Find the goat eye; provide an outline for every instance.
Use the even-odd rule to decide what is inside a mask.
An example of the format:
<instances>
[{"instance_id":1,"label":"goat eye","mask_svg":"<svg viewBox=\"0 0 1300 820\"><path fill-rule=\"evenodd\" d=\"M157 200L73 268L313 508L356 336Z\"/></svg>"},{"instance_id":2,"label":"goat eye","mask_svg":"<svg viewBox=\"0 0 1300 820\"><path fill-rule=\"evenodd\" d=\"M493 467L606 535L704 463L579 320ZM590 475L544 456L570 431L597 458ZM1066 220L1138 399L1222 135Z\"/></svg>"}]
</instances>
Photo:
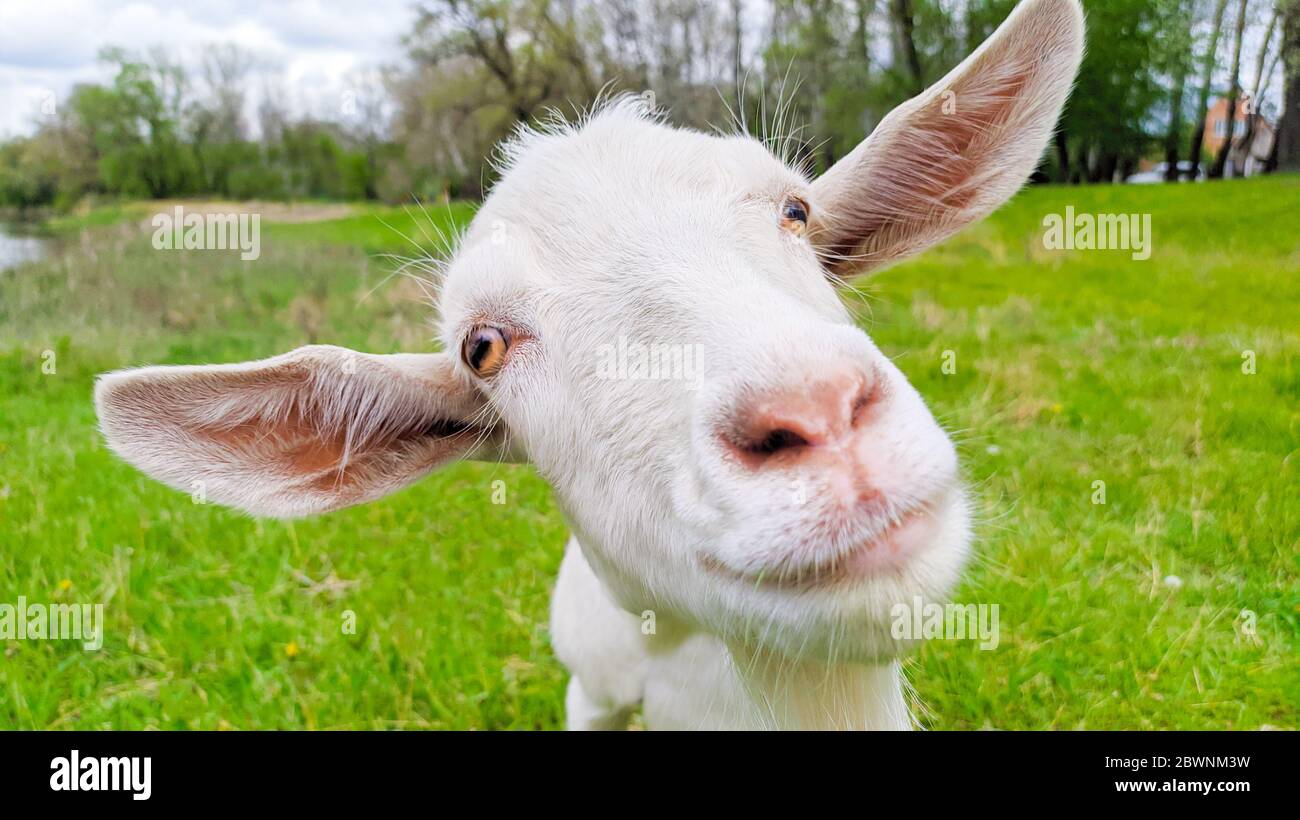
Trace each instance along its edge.
<instances>
[{"instance_id":1,"label":"goat eye","mask_svg":"<svg viewBox=\"0 0 1300 820\"><path fill-rule=\"evenodd\" d=\"M510 342L509 336L499 328L492 326L481 326L474 329L466 338L462 348L462 358L472 371L481 378L489 378L501 368Z\"/></svg>"},{"instance_id":2,"label":"goat eye","mask_svg":"<svg viewBox=\"0 0 1300 820\"><path fill-rule=\"evenodd\" d=\"M783 202L781 208L781 227L797 236L802 235L807 226L808 216L808 207L805 202L795 197L790 197Z\"/></svg>"}]
</instances>

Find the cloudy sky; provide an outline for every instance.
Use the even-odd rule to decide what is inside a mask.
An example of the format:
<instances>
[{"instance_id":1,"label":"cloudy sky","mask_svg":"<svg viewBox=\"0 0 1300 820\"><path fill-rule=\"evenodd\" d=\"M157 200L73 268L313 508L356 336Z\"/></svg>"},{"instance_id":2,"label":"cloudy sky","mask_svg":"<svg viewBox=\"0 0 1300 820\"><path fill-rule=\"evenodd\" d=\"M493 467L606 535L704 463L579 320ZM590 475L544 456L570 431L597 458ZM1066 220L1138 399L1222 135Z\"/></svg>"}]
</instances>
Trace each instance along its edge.
<instances>
[{"instance_id":1,"label":"cloudy sky","mask_svg":"<svg viewBox=\"0 0 1300 820\"><path fill-rule=\"evenodd\" d=\"M352 73L397 60L401 55L400 38L413 24L412 0L195 0L0 0L0 137L30 133L42 104L52 99L57 105L76 81L106 81L112 76L97 61L98 50L111 44L141 51L160 44L183 63L193 60L207 43L236 43L268 63L271 70L284 78L289 96L299 107L314 111L336 104Z\"/></svg>"}]
</instances>

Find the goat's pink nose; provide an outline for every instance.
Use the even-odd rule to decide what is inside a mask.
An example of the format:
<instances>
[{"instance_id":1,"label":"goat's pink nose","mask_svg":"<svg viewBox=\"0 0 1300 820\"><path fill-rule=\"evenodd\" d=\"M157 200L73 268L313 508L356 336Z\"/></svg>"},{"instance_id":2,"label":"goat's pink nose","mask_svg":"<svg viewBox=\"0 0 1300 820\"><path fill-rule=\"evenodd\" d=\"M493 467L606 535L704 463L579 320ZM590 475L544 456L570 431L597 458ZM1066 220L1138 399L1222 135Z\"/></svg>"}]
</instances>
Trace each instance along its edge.
<instances>
[{"instance_id":1,"label":"goat's pink nose","mask_svg":"<svg viewBox=\"0 0 1300 820\"><path fill-rule=\"evenodd\" d=\"M855 368L839 372L808 385L784 387L762 393L745 405L733 416L721 437L729 451L745 466L754 469L771 464L791 464L813 453L841 445L851 440L859 429L868 423L872 406L880 400L882 384L874 374Z\"/></svg>"}]
</instances>

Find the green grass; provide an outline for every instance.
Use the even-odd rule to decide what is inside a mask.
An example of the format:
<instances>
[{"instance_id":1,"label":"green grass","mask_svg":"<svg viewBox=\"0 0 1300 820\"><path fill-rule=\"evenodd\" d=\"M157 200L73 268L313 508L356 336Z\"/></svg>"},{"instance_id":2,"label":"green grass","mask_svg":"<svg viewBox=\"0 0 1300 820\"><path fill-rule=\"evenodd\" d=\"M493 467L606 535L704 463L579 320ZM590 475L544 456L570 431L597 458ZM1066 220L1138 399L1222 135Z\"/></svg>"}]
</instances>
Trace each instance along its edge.
<instances>
[{"instance_id":1,"label":"green grass","mask_svg":"<svg viewBox=\"0 0 1300 820\"><path fill-rule=\"evenodd\" d=\"M954 432L981 508L979 555L956 598L1000 605L1002 643L994 652L969 642L929 642L907 665L933 728L1296 728L1300 685L1296 651L1300 601L1300 367L1300 179L1292 177L1170 188L1032 188L983 225L861 286L862 321ZM408 213L369 207L336 222L264 226L261 261L247 266L230 253L156 253L137 225L148 209L129 205L64 222L65 254L0 275L0 600L103 602L107 624L104 649L94 653L57 641L0 641L0 728L549 728L561 725L564 674L548 648L546 603L567 532L544 483L525 466L458 465L380 503L294 523L253 520L165 489L115 460L98 440L89 394L95 373L128 365L242 360L325 340L377 352L430 349L430 318L416 288L371 253L402 250L405 242L379 220L425 242ZM1042 250L1040 219L1069 205L1081 212L1152 212L1155 253L1144 263L1123 252L1055 253ZM430 211L437 222L462 220L468 208ZM506 481L508 504L489 503L497 479ZM1256 352L1257 374L1242 374L1244 350ZM1242 632L1241 610L1255 612L1255 635ZM956 354L956 374L941 372L945 350ZM1105 481L1106 504L1093 504L1096 481ZM348 611L356 614L356 634L342 630ZM53 350L56 373L41 372Z\"/></svg>"}]
</instances>

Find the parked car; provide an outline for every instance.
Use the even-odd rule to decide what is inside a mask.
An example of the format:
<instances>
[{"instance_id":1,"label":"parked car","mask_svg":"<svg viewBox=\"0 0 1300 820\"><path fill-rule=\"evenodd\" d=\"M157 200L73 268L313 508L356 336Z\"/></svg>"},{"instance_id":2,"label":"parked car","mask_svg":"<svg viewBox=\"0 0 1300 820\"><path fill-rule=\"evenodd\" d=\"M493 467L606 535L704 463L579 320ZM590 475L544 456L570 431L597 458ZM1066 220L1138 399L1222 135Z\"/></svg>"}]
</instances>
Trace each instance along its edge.
<instances>
[{"instance_id":1,"label":"parked car","mask_svg":"<svg viewBox=\"0 0 1300 820\"><path fill-rule=\"evenodd\" d=\"M1159 162L1151 170L1137 173L1126 178L1125 182L1131 184L1152 184L1164 182L1168 166L1168 162ZM1177 165L1180 179L1186 181L1191 175L1192 163L1188 161L1180 161ZM1197 170L1196 180L1201 182L1205 177L1205 170L1203 162Z\"/></svg>"}]
</instances>

